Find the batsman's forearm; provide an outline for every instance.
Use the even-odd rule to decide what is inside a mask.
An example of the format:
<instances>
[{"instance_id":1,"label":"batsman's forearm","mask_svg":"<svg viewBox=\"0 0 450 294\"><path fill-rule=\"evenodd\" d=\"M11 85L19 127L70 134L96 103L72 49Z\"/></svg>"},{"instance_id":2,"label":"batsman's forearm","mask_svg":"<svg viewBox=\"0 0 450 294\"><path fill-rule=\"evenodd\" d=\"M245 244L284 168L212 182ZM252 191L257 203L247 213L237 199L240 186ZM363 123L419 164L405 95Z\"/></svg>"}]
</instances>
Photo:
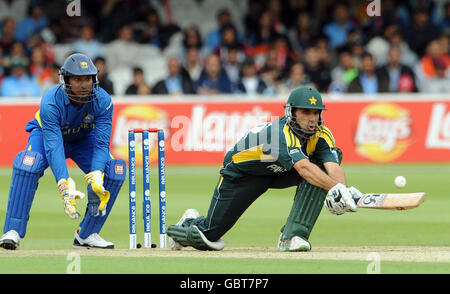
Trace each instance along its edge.
<instances>
[{"instance_id":1,"label":"batsman's forearm","mask_svg":"<svg viewBox=\"0 0 450 294\"><path fill-rule=\"evenodd\" d=\"M329 190L339 182L329 176L324 172L316 165L311 163L307 164L298 164L298 161L294 166L294 167L300 175L303 178L311 184L319 187L325 190Z\"/></svg>"},{"instance_id":2,"label":"batsman's forearm","mask_svg":"<svg viewBox=\"0 0 450 294\"><path fill-rule=\"evenodd\" d=\"M343 184L346 185L346 182L345 173L342 167L337 164L338 163L330 162L325 162L324 165L326 172L330 177L338 182Z\"/></svg>"}]
</instances>

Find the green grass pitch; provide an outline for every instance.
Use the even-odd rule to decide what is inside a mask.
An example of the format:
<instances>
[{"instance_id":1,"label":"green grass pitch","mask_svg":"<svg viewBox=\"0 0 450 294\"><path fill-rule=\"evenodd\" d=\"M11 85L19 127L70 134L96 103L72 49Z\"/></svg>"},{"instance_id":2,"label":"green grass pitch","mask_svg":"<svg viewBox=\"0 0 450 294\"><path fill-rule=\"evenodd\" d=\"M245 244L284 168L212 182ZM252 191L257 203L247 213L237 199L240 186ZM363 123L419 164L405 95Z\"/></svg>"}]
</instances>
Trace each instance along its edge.
<instances>
[{"instance_id":1,"label":"green grass pitch","mask_svg":"<svg viewBox=\"0 0 450 294\"><path fill-rule=\"evenodd\" d=\"M62 205L51 170L47 170L39 185L32 207L26 238L21 241L21 249L15 252L0 250L0 273L65 273L70 269L72 253L79 254L80 273L87 273L220 274L238 273L247 274L304 274L366 274L373 266L372 256L379 256L378 272L387 274L450 273L450 193L449 184L450 164L406 164L360 165L346 164L345 168L348 185L352 185L364 192L427 192L427 200L418 208L407 211L381 211L365 209L339 216L332 215L324 208L311 235L310 241L313 248L311 252L284 253L276 250L277 239L291 207L295 188L280 190L270 190L262 196L248 209L237 223L224 237L227 247L221 252L200 252L193 250L172 251L168 249L146 249L128 250L128 178L125 183L111 214L101 233L102 237L115 243L116 249L106 253L101 250L72 250L73 235L79 222L69 219L64 213ZM218 179L218 166L167 166L167 224L175 224L186 208L196 208L203 216L207 212L213 191ZM159 245L159 208L157 196L157 170L153 166L151 171L152 207L152 242ZM2 229L7 206L11 169L3 167L0 171L0 223ZM142 169L138 169L138 241L143 244L142 205ZM83 174L76 168L70 168L70 173L80 190L85 191ZM401 174L407 178L407 186L400 190L394 186L394 177ZM84 212L87 199L78 201L79 212Z\"/></svg>"}]
</instances>

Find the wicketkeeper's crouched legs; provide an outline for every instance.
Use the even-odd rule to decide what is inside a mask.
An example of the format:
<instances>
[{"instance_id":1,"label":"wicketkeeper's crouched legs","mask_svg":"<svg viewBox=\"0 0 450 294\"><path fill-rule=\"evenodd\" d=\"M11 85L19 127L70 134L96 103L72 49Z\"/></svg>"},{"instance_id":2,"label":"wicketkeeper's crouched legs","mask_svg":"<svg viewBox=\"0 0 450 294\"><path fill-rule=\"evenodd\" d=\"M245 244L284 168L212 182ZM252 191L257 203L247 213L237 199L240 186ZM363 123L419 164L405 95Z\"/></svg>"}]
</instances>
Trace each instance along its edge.
<instances>
[{"instance_id":1,"label":"wicketkeeper's crouched legs","mask_svg":"<svg viewBox=\"0 0 450 294\"><path fill-rule=\"evenodd\" d=\"M46 158L41 154L35 151L27 150L19 153L14 159L11 183L9 194L7 211L4 226L4 233L13 230L17 232L21 238L25 237L29 214L37 187L39 178L43 176L44 172L48 165Z\"/></svg>"},{"instance_id":2,"label":"wicketkeeper's crouched legs","mask_svg":"<svg viewBox=\"0 0 450 294\"><path fill-rule=\"evenodd\" d=\"M84 239L94 233L99 233L108 217L111 210L123 184L125 180L126 176L126 165L125 161L117 159L113 159L108 161L105 166L104 175L104 189L110 192L110 198L108 202L106 207L106 211L105 215L92 216L88 213L86 213L84 218L80 225L79 236Z\"/></svg>"}]
</instances>

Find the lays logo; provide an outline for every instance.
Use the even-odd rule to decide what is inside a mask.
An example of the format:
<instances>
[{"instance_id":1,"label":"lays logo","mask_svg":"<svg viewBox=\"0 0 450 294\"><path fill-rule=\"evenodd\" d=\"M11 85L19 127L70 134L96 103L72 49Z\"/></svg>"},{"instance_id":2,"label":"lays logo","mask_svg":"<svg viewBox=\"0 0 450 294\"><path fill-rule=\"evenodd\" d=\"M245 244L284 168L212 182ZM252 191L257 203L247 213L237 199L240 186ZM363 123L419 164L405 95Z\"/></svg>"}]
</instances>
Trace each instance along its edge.
<instances>
[{"instance_id":1,"label":"lays logo","mask_svg":"<svg viewBox=\"0 0 450 294\"><path fill-rule=\"evenodd\" d=\"M377 162L389 162L401 156L412 142L411 127L412 122L408 111L392 103L376 103L366 106L362 111L359 118L355 139L356 151L359 155Z\"/></svg>"},{"instance_id":2,"label":"lays logo","mask_svg":"<svg viewBox=\"0 0 450 294\"><path fill-rule=\"evenodd\" d=\"M145 105L131 105L123 108L118 112L114 123L115 127L112 137L112 149L116 157L124 159L128 161L128 130L135 128L159 128L164 130L166 139L168 136L169 119L166 112L153 106ZM149 138L150 139L149 146L150 146L149 157L150 162L157 160L158 143L156 133L150 133ZM135 134L135 156L136 164L142 165L142 134Z\"/></svg>"}]
</instances>

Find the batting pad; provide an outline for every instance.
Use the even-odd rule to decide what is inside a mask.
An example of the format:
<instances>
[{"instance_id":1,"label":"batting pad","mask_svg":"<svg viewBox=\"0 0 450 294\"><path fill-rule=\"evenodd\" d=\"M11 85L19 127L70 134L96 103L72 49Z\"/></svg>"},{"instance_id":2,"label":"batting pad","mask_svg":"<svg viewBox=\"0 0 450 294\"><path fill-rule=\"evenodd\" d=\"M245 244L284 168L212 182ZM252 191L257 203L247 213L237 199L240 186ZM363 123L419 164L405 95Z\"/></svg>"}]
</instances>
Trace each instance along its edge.
<instances>
[{"instance_id":1,"label":"batting pad","mask_svg":"<svg viewBox=\"0 0 450 294\"><path fill-rule=\"evenodd\" d=\"M323 206L323 202L327 194L327 191L311 184L304 180L298 187L295 195L294 202L287 220L286 224L282 230L281 240L285 240L290 239L294 236L298 236L308 240L310 234Z\"/></svg>"},{"instance_id":2,"label":"batting pad","mask_svg":"<svg viewBox=\"0 0 450 294\"><path fill-rule=\"evenodd\" d=\"M9 193L8 204L4 227L4 231L5 233L10 230L15 230L21 238L24 238L29 217L30 208L38 185L38 180L44 173L44 171L47 166L47 162L43 155L34 151L22 151L14 158L13 167L10 190Z\"/></svg>"},{"instance_id":3,"label":"batting pad","mask_svg":"<svg viewBox=\"0 0 450 294\"><path fill-rule=\"evenodd\" d=\"M79 236L84 239L90 235L94 233L99 233L103 226L111 210L123 184L126 178L126 164L124 160L114 159L108 161L105 166L104 175L104 181L103 185L105 189L110 192L110 198L106 206L106 211L105 215L91 216L87 212L83 220L80 224L80 229Z\"/></svg>"}]
</instances>

